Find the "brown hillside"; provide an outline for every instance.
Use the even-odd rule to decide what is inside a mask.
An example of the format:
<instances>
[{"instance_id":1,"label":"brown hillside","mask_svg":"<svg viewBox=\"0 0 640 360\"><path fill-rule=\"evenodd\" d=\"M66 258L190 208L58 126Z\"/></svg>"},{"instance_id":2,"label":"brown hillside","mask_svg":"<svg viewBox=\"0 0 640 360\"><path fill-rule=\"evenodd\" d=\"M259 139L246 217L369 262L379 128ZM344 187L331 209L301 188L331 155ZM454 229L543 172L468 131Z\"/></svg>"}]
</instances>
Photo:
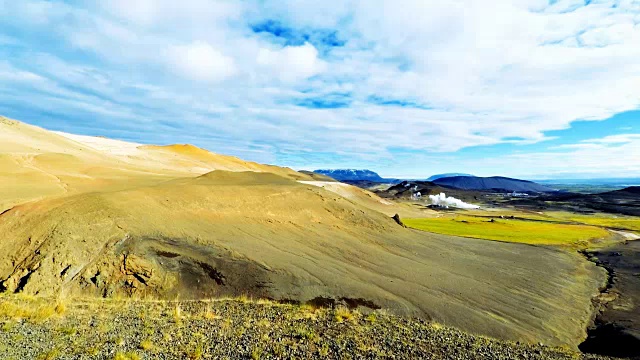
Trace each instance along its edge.
<instances>
[{"instance_id":1,"label":"brown hillside","mask_svg":"<svg viewBox=\"0 0 640 360\"><path fill-rule=\"evenodd\" d=\"M57 133L2 118L0 124L0 227L0 287L1 291L43 295L117 296L128 295L186 299L245 294L289 301L328 303L335 301L389 309L396 313L432 319L467 331L507 339L575 346L585 337L585 329L591 314L591 299L605 276L576 254L543 248L434 235L399 227L388 215L407 209L370 193L344 184L318 181L290 169L252 163L189 146L150 147L115 140Z\"/></svg>"}]
</instances>

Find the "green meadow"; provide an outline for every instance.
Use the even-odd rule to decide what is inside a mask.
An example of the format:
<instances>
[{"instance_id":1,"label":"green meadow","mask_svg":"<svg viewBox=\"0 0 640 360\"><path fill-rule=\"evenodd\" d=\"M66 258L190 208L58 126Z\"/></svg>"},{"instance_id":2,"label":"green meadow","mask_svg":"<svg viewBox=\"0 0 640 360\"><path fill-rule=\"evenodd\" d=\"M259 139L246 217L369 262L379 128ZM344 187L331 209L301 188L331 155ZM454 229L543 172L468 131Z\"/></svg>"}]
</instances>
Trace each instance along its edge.
<instances>
[{"instance_id":1,"label":"green meadow","mask_svg":"<svg viewBox=\"0 0 640 360\"><path fill-rule=\"evenodd\" d=\"M604 227L617 229L621 229L633 231L640 231L640 218L636 217L613 215L604 214L588 215L577 214L566 212L551 212L547 215L555 219L580 223L584 224Z\"/></svg>"},{"instance_id":2,"label":"green meadow","mask_svg":"<svg viewBox=\"0 0 640 360\"><path fill-rule=\"evenodd\" d=\"M541 245L547 245L566 246L580 248L586 248L592 243L609 239L612 235L607 230L596 226L568 224L562 224L534 221L507 219L496 219L492 221L486 218L461 215L453 215L433 218L406 219L402 221L409 227L420 230L441 234L500 241Z\"/></svg>"}]
</instances>

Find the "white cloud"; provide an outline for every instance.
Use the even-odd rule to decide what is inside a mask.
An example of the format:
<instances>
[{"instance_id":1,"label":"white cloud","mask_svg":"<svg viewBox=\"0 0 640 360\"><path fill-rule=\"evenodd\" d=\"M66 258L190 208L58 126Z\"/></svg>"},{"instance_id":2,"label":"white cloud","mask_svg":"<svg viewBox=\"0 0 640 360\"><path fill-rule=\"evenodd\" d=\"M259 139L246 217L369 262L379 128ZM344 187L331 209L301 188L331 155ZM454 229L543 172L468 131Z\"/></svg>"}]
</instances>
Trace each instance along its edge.
<instances>
[{"instance_id":1,"label":"white cloud","mask_svg":"<svg viewBox=\"0 0 640 360\"><path fill-rule=\"evenodd\" d=\"M218 0L214 1L206 0L186 0L182 1L166 0L138 0L134 1L126 0L112 0L108 1L102 1L97 4L109 14L124 20L137 26L146 27L162 26L171 23L180 23L184 29L196 26L200 26L204 23L213 22L208 25L210 29L215 22L222 22L226 19L230 19L236 16L240 15L241 6L236 2L225 0Z\"/></svg>"},{"instance_id":2,"label":"white cloud","mask_svg":"<svg viewBox=\"0 0 640 360\"><path fill-rule=\"evenodd\" d=\"M233 59L223 54L205 42L200 41L196 41L190 44L174 46L170 47L167 55L168 65L174 70L192 80L217 82L232 76L236 73L236 68Z\"/></svg>"},{"instance_id":3,"label":"white cloud","mask_svg":"<svg viewBox=\"0 0 640 360\"><path fill-rule=\"evenodd\" d=\"M640 106L640 1L595 1L588 5L576 0L560 0L551 5L542 0L500 0L485 2L466 0L439 2L418 0L386 1L301 0L271 1L148 0L95 2L95 6L73 7L56 2L0 0L0 21L6 29L19 29L27 23L31 32L57 37L56 47L30 43L20 55L4 57L17 72L47 78L46 85L29 85L52 98L69 98L65 112L74 112L73 104L84 102L97 108L114 109L124 116L112 119L113 126L126 128L133 118L152 127L152 119L164 119L173 126L157 135L177 139L197 132L201 143L221 152L266 145L280 153L303 155L288 157L302 164L310 153L328 152L336 156L372 160L393 158L397 148L434 152L449 152L472 146L505 143L530 144L550 139L546 131L566 129L577 119L597 121ZM250 26L274 19L286 32L306 35L290 41L253 33ZM561 149L551 149L549 153L593 151L601 144L591 142ZM332 34L344 44L333 48L310 36L323 32ZM46 107L26 92L22 101L35 108ZM61 77L49 68L63 66L74 76ZM640 159L615 153L633 167ZM39 53L46 53L52 61L40 61ZM21 32L0 33L0 39ZM76 51L89 56L73 58ZM105 84L90 79L107 79ZM78 75L90 67L90 74ZM535 155L546 160L550 155ZM6 91L13 88L8 80Z\"/></svg>"},{"instance_id":4,"label":"white cloud","mask_svg":"<svg viewBox=\"0 0 640 360\"><path fill-rule=\"evenodd\" d=\"M640 162L636 159L640 159L640 134L624 134L589 140L569 147L562 151L552 151L510 155L497 159L509 164L511 170L523 175L543 177L562 177L563 175L574 176L627 177L640 176Z\"/></svg>"},{"instance_id":5,"label":"white cloud","mask_svg":"<svg viewBox=\"0 0 640 360\"><path fill-rule=\"evenodd\" d=\"M311 43L306 43L301 46L287 46L281 49L275 50L264 48L260 49L257 56L257 64L262 67L271 74L276 75L276 77L285 82L291 82L306 79L322 72L326 68L326 64L318 58L318 51Z\"/></svg>"}]
</instances>

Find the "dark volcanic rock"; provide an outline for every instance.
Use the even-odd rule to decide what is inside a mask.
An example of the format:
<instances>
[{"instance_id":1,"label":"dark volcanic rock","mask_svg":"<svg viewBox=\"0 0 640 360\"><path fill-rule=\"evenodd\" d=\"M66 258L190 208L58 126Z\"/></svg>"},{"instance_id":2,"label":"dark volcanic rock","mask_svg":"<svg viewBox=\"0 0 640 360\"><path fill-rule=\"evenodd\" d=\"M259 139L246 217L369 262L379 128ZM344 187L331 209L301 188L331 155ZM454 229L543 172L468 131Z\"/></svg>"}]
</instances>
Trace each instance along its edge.
<instances>
[{"instance_id":1,"label":"dark volcanic rock","mask_svg":"<svg viewBox=\"0 0 640 360\"><path fill-rule=\"evenodd\" d=\"M640 265L640 241L633 241L592 254L597 264L607 269L609 276L609 282L607 288L602 291L608 301L600 302L600 310L595 320L594 326L589 329L589 336L580 346L581 351L611 356L640 358L640 278L636 276Z\"/></svg>"}]
</instances>

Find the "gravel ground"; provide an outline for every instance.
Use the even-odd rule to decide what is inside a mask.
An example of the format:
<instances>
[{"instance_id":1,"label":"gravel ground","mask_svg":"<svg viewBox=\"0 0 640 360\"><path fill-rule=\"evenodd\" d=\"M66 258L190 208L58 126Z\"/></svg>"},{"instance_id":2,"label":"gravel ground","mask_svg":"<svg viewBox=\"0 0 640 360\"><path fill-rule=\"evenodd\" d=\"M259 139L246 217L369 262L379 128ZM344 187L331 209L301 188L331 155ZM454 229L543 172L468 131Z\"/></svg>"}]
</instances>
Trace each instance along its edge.
<instances>
[{"instance_id":1,"label":"gravel ground","mask_svg":"<svg viewBox=\"0 0 640 360\"><path fill-rule=\"evenodd\" d=\"M338 359L604 359L600 357L580 354L564 349L504 342L468 334L419 319L408 319L392 316L383 311L361 312L344 308L318 309L307 306L277 304L263 301L231 300L184 302L124 301L84 301L64 302L0 298L0 359L219 359L307 359L311 358Z\"/></svg>"}]
</instances>

